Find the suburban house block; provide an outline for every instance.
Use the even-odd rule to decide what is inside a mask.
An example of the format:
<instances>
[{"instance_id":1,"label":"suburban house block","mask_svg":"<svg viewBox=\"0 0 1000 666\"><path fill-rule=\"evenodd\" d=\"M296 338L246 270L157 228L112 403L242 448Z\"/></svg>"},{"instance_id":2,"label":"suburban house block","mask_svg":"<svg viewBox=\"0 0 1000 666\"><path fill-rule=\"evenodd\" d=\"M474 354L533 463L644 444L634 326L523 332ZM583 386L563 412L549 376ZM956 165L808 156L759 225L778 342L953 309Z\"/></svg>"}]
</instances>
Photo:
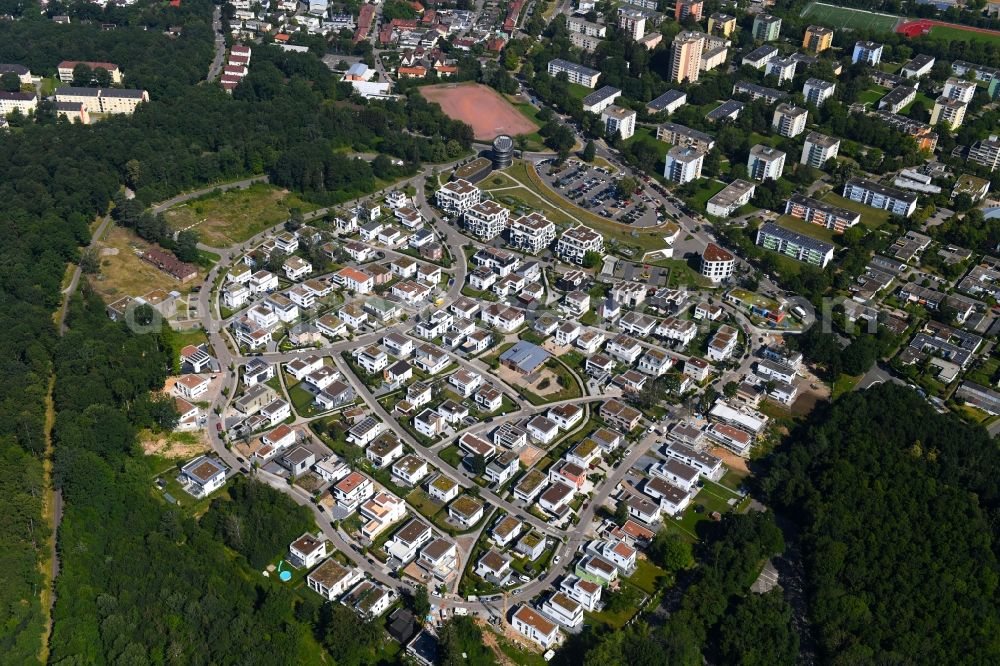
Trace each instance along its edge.
<instances>
[{"instance_id":1,"label":"suburban house block","mask_svg":"<svg viewBox=\"0 0 1000 666\"><path fill-rule=\"evenodd\" d=\"M344 567L331 557L327 559L307 575L306 579L308 587L327 600L332 601L342 596L350 588L364 576L360 570Z\"/></svg>"},{"instance_id":2,"label":"suburban house block","mask_svg":"<svg viewBox=\"0 0 1000 666\"><path fill-rule=\"evenodd\" d=\"M531 640L539 644L542 648L547 649L558 644L562 638L557 625L547 619L527 605L521 605L514 613L511 620L514 630Z\"/></svg>"}]
</instances>

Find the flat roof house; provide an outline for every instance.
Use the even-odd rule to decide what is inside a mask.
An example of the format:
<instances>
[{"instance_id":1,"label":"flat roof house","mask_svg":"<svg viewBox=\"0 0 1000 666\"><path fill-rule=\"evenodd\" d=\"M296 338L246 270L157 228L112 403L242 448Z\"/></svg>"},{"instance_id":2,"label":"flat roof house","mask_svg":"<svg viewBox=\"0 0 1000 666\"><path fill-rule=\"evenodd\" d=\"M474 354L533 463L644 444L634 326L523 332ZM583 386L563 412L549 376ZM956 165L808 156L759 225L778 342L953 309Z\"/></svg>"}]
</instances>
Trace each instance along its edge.
<instances>
[{"instance_id":1,"label":"flat roof house","mask_svg":"<svg viewBox=\"0 0 1000 666\"><path fill-rule=\"evenodd\" d=\"M185 465L182 469L180 479L188 493L197 498L203 498L222 487L225 483L227 469L221 462L206 456L199 456Z\"/></svg>"},{"instance_id":2,"label":"flat roof house","mask_svg":"<svg viewBox=\"0 0 1000 666\"><path fill-rule=\"evenodd\" d=\"M308 587L328 601L332 601L340 597L352 586L362 578L362 574L359 570L342 566L334 558L328 558L309 574L306 579Z\"/></svg>"}]
</instances>

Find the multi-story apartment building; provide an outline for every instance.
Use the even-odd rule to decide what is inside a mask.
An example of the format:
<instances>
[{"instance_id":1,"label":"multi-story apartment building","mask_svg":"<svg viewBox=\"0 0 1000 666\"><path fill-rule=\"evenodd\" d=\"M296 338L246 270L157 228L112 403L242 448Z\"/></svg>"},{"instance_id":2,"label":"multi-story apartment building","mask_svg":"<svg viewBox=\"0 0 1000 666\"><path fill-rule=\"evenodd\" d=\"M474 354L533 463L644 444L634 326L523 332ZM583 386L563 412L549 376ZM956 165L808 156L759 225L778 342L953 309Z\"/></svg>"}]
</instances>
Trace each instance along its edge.
<instances>
[{"instance_id":1,"label":"multi-story apartment building","mask_svg":"<svg viewBox=\"0 0 1000 666\"><path fill-rule=\"evenodd\" d=\"M97 88L81 88L65 86L56 89L55 97L57 102L68 102L82 104L88 113L121 114L130 114L134 112L140 103L149 101L149 94L144 90L129 89Z\"/></svg>"},{"instance_id":2,"label":"multi-story apartment building","mask_svg":"<svg viewBox=\"0 0 1000 666\"><path fill-rule=\"evenodd\" d=\"M933 126L942 123L947 124L953 131L962 125L968 105L961 101L943 96L939 96L935 102L930 121Z\"/></svg>"},{"instance_id":3,"label":"multi-story apartment building","mask_svg":"<svg viewBox=\"0 0 1000 666\"><path fill-rule=\"evenodd\" d=\"M757 180L778 179L782 175L787 155L782 151L763 144L757 144L751 148L748 159L748 174L750 178Z\"/></svg>"},{"instance_id":4,"label":"multi-story apartment building","mask_svg":"<svg viewBox=\"0 0 1000 666\"><path fill-rule=\"evenodd\" d=\"M918 195L884 185L867 179L851 178L845 183L843 194L845 198L876 208L889 211L894 214L908 217L915 211Z\"/></svg>"},{"instance_id":5,"label":"multi-story apartment building","mask_svg":"<svg viewBox=\"0 0 1000 666\"><path fill-rule=\"evenodd\" d=\"M707 27L708 34L717 35L729 38L735 30L736 26L736 17L719 12L715 12L709 16Z\"/></svg>"},{"instance_id":6,"label":"multi-story apartment building","mask_svg":"<svg viewBox=\"0 0 1000 666\"><path fill-rule=\"evenodd\" d=\"M90 68L92 72L98 69L102 69L108 72L112 84L117 85L121 85L123 81L123 73L117 64L106 62L80 61L62 61L57 66L57 74L60 82L69 83L73 81L74 77L74 70L77 65L84 65Z\"/></svg>"},{"instance_id":7,"label":"multi-story apartment building","mask_svg":"<svg viewBox=\"0 0 1000 666\"><path fill-rule=\"evenodd\" d=\"M606 35L606 26L596 23L574 16L567 19L567 29L572 33L577 33L603 39Z\"/></svg>"},{"instance_id":8,"label":"multi-story apartment building","mask_svg":"<svg viewBox=\"0 0 1000 666\"><path fill-rule=\"evenodd\" d=\"M993 171L1000 167L1000 137L997 135L990 135L988 139L979 140L970 148L969 153L968 160L986 167Z\"/></svg>"},{"instance_id":9,"label":"multi-story apartment building","mask_svg":"<svg viewBox=\"0 0 1000 666\"><path fill-rule=\"evenodd\" d=\"M781 18L766 14L757 14L754 19L752 29L753 40L767 42L774 41L779 38L781 25Z\"/></svg>"},{"instance_id":10,"label":"multi-story apartment building","mask_svg":"<svg viewBox=\"0 0 1000 666\"><path fill-rule=\"evenodd\" d=\"M670 149L665 159L664 177L672 182L683 184L700 178L705 154L698 149L677 145Z\"/></svg>"},{"instance_id":11,"label":"multi-story apartment building","mask_svg":"<svg viewBox=\"0 0 1000 666\"><path fill-rule=\"evenodd\" d=\"M828 49L832 46L832 42L834 31L831 29L819 26L811 25L805 31L802 43L802 48L818 53Z\"/></svg>"},{"instance_id":12,"label":"multi-story apartment building","mask_svg":"<svg viewBox=\"0 0 1000 666\"><path fill-rule=\"evenodd\" d=\"M835 93L836 84L834 83L815 78L810 78L805 83L803 89L803 94L806 102L815 106L821 106L825 100L831 97Z\"/></svg>"},{"instance_id":13,"label":"multi-story apartment building","mask_svg":"<svg viewBox=\"0 0 1000 666\"><path fill-rule=\"evenodd\" d=\"M562 59L553 59L548 63L547 70L550 76L556 77L560 72L566 72L569 82L578 84L590 88L595 88L600 75L599 71Z\"/></svg>"},{"instance_id":14,"label":"multi-story apartment building","mask_svg":"<svg viewBox=\"0 0 1000 666\"><path fill-rule=\"evenodd\" d=\"M637 41L644 36L647 17L645 11L627 7L620 7L618 10L618 27L633 40Z\"/></svg>"},{"instance_id":15,"label":"multi-story apartment building","mask_svg":"<svg viewBox=\"0 0 1000 666\"><path fill-rule=\"evenodd\" d=\"M796 194L791 196L786 203L785 213L814 224L820 225L839 233L859 223L861 218L858 213L804 196Z\"/></svg>"},{"instance_id":16,"label":"multi-story apartment building","mask_svg":"<svg viewBox=\"0 0 1000 666\"><path fill-rule=\"evenodd\" d=\"M899 112L903 108L914 100L916 95L916 89L908 85L901 85L896 87L888 93L879 101L878 108L894 114Z\"/></svg>"},{"instance_id":17,"label":"multi-story apartment building","mask_svg":"<svg viewBox=\"0 0 1000 666\"><path fill-rule=\"evenodd\" d=\"M603 86L594 92L587 95L582 99L582 106L584 111L592 113L599 114L614 103L615 100L621 95L622 91L612 86Z\"/></svg>"},{"instance_id":18,"label":"multi-story apartment building","mask_svg":"<svg viewBox=\"0 0 1000 666\"><path fill-rule=\"evenodd\" d=\"M675 8L674 17L676 21L681 22L687 20L697 22L701 20L704 8L702 0L675 0Z\"/></svg>"},{"instance_id":19,"label":"multi-story apartment building","mask_svg":"<svg viewBox=\"0 0 1000 666\"><path fill-rule=\"evenodd\" d=\"M840 143L839 139L826 136L817 132L810 132L804 143L800 163L808 165L815 168L822 168L829 160L837 157L839 151Z\"/></svg>"},{"instance_id":20,"label":"multi-story apartment building","mask_svg":"<svg viewBox=\"0 0 1000 666\"><path fill-rule=\"evenodd\" d=\"M733 95L741 94L749 96L751 100L765 99L770 103L775 103L791 97L787 92L745 81L741 81L733 85Z\"/></svg>"},{"instance_id":21,"label":"multi-story apartment building","mask_svg":"<svg viewBox=\"0 0 1000 666\"><path fill-rule=\"evenodd\" d=\"M587 252L603 253L603 235L583 225L579 225L566 231L559 239L554 252L561 259L569 263L582 264Z\"/></svg>"},{"instance_id":22,"label":"multi-story apartment building","mask_svg":"<svg viewBox=\"0 0 1000 666\"><path fill-rule=\"evenodd\" d=\"M971 102L974 96L976 88L976 83L972 81L966 81L955 77L951 77L946 80L943 90L942 96L952 100L960 101L967 104Z\"/></svg>"},{"instance_id":23,"label":"multi-story apartment building","mask_svg":"<svg viewBox=\"0 0 1000 666\"><path fill-rule=\"evenodd\" d=\"M772 223L764 223L758 230L756 241L757 245L784 254L802 262L824 267L832 260L834 245L789 230Z\"/></svg>"},{"instance_id":24,"label":"multi-story apartment building","mask_svg":"<svg viewBox=\"0 0 1000 666\"><path fill-rule=\"evenodd\" d=\"M741 61L741 65L747 65L753 67L758 70L765 67L771 60L779 56L779 51L776 47L769 45L765 45L755 49L744 56Z\"/></svg>"},{"instance_id":25,"label":"multi-story apartment building","mask_svg":"<svg viewBox=\"0 0 1000 666\"><path fill-rule=\"evenodd\" d=\"M665 122L657 127L657 139L675 146L691 147L704 152L710 151L715 145L715 139L707 134L675 123Z\"/></svg>"},{"instance_id":26,"label":"multi-story apartment building","mask_svg":"<svg viewBox=\"0 0 1000 666\"><path fill-rule=\"evenodd\" d=\"M702 33L691 31L681 31L674 39L671 45L671 80L680 83L687 81L693 82L697 81L701 67L701 57L704 50L705 39Z\"/></svg>"},{"instance_id":27,"label":"multi-story apartment building","mask_svg":"<svg viewBox=\"0 0 1000 666\"><path fill-rule=\"evenodd\" d=\"M790 58L780 58L776 57L768 60L765 66L765 74L768 76L776 76L779 84L794 78L797 64L796 61Z\"/></svg>"},{"instance_id":28,"label":"multi-story apartment building","mask_svg":"<svg viewBox=\"0 0 1000 666\"><path fill-rule=\"evenodd\" d=\"M481 199L481 190L463 178L447 183L438 190L435 196L436 203L443 211L460 214L479 203Z\"/></svg>"},{"instance_id":29,"label":"multi-story apartment building","mask_svg":"<svg viewBox=\"0 0 1000 666\"><path fill-rule=\"evenodd\" d=\"M569 36L571 44L579 48L589 52L595 51L600 45L604 41L601 37L597 37L592 35L580 32L570 32Z\"/></svg>"},{"instance_id":30,"label":"multi-story apartment building","mask_svg":"<svg viewBox=\"0 0 1000 666\"><path fill-rule=\"evenodd\" d=\"M900 73L906 78L919 78L930 72L936 61L935 57L924 54L918 54L901 68Z\"/></svg>"},{"instance_id":31,"label":"multi-story apartment building","mask_svg":"<svg viewBox=\"0 0 1000 666\"><path fill-rule=\"evenodd\" d=\"M750 202L756 188L756 184L740 179L736 179L707 201L706 208L709 214L719 217L727 217L731 215L737 210Z\"/></svg>"},{"instance_id":32,"label":"multi-story apartment building","mask_svg":"<svg viewBox=\"0 0 1000 666\"><path fill-rule=\"evenodd\" d=\"M501 234L507 226L510 213L508 209L491 200L484 200L465 210L464 215L465 226L470 233L484 240L489 240Z\"/></svg>"},{"instance_id":33,"label":"multi-story apartment building","mask_svg":"<svg viewBox=\"0 0 1000 666\"><path fill-rule=\"evenodd\" d=\"M539 212L533 212L527 215L522 216L511 222L509 229L509 245L531 254L536 254L550 245L555 239L555 225Z\"/></svg>"},{"instance_id":34,"label":"multi-story apartment building","mask_svg":"<svg viewBox=\"0 0 1000 666\"><path fill-rule=\"evenodd\" d=\"M649 102L646 107L647 111L651 114L661 113L659 112L673 113L687 102L687 98L685 93L677 90L669 90Z\"/></svg>"},{"instance_id":35,"label":"multi-story apartment building","mask_svg":"<svg viewBox=\"0 0 1000 666\"><path fill-rule=\"evenodd\" d=\"M633 110L612 105L602 112L601 117L605 124L605 136L612 137L617 133L625 141L634 135L635 125L637 113Z\"/></svg>"},{"instance_id":36,"label":"multi-story apartment building","mask_svg":"<svg viewBox=\"0 0 1000 666\"><path fill-rule=\"evenodd\" d=\"M0 91L0 117L8 115L16 110L25 116L37 109L38 102L37 97L34 93Z\"/></svg>"},{"instance_id":37,"label":"multi-story apartment building","mask_svg":"<svg viewBox=\"0 0 1000 666\"><path fill-rule=\"evenodd\" d=\"M938 136L932 129L930 125L902 116L883 111L876 111L872 113L882 122L902 132L914 137L919 149L931 152L935 150L937 144Z\"/></svg>"},{"instance_id":38,"label":"multi-story apartment building","mask_svg":"<svg viewBox=\"0 0 1000 666\"><path fill-rule=\"evenodd\" d=\"M781 103L775 109L772 120L772 127L779 135L787 137L794 137L805 131L808 114L807 110L802 108L783 103Z\"/></svg>"},{"instance_id":39,"label":"multi-story apartment building","mask_svg":"<svg viewBox=\"0 0 1000 666\"><path fill-rule=\"evenodd\" d=\"M702 255L700 272L702 276L707 278L716 283L723 281L732 276L735 265L735 256L730 252L720 247L714 243L709 243Z\"/></svg>"},{"instance_id":40,"label":"multi-story apartment building","mask_svg":"<svg viewBox=\"0 0 1000 666\"><path fill-rule=\"evenodd\" d=\"M852 64L863 62L873 67L877 66L880 62L884 45L869 41L857 41L854 47L852 55Z\"/></svg>"}]
</instances>

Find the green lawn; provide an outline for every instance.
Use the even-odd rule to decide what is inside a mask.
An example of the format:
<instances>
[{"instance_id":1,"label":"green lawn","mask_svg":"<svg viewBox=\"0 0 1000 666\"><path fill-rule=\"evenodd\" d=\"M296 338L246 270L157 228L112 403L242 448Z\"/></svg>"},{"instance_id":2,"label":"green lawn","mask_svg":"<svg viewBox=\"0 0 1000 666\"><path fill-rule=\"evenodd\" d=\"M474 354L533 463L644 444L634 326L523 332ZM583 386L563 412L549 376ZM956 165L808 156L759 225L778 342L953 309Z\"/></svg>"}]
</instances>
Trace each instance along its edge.
<instances>
[{"instance_id":1,"label":"green lawn","mask_svg":"<svg viewBox=\"0 0 1000 666\"><path fill-rule=\"evenodd\" d=\"M438 455L440 458L453 467L459 468L464 457L463 451L459 448L457 444L453 444L440 451Z\"/></svg>"},{"instance_id":2,"label":"green lawn","mask_svg":"<svg viewBox=\"0 0 1000 666\"><path fill-rule=\"evenodd\" d=\"M563 363L552 359L545 364L557 377L561 387L559 391L548 393L544 396L538 395L527 389L520 389L526 399L536 406L583 396L578 381Z\"/></svg>"},{"instance_id":3,"label":"green lawn","mask_svg":"<svg viewBox=\"0 0 1000 666\"><path fill-rule=\"evenodd\" d=\"M405 497L405 500L426 518L430 519L442 509L444 505L431 498L425 491L420 488L416 488Z\"/></svg>"},{"instance_id":4,"label":"green lawn","mask_svg":"<svg viewBox=\"0 0 1000 666\"><path fill-rule=\"evenodd\" d=\"M703 178L698 180L696 185L697 189L694 195L686 198L690 206L702 212L706 212L707 201L716 194L725 188L726 184L713 179Z\"/></svg>"},{"instance_id":5,"label":"green lawn","mask_svg":"<svg viewBox=\"0 0 1000 666\"><path fill-rule=\"evenodd\" d=\"M890 215L888 211L881 210L852 201L845 198L832 192L828 192L821 200L840 207L857 212L861 215L863 223L870 228L876 228L882 226L887 222Z\"/></svg>"},{"instance_id":6,"label":"green lawn","mask_svg":"<svg viewBox=\"0 0 1000 666\"><path fill-rule=\"evenodd\" d=\"M913 101L901 109L899 113L903 115L907 114L912 106L917 102L922 102L925 109L929 112L933 110L935 104L935 100L929 97L924 92L917 92Z\"/></svg>"},{"instance_id":7,"label":"green lawn","mask_svg":"<svg viewBox=\"0 0 1000 666\"><path fill-rule=\"evenodd\" d=\"M584 86L580 84L568 83L567 88L570 95L573 98L581 100L588 95L594 92L594 89Z\"/></svg>"},{"instance_id":8,"label":"green lawn","mask_svg":"<svg viewBox=\"0 0 1000 666\"><path fill-rule=\"evenodd\" d=\"M866 103L874 105L877 105L877 102L889 92L888 90L877 86L863 91L857 97L857 103Z\"/></svg>"},{"instance_id":9,"label":"green lawn","mask_svg":"<svg viewBox=\"0 0 1000 666\"><path fill-rule=\"evenodd\" d=\"M842 374L834 381L831 393L831 399L834 400L844 394L853 390L862 377L861 375L853 376Z\"/></svg>"},{"instance_id":10,"label":"green lawn","mask_svg":"<svg viewBox=\"0 0 1000 666\"><path fill-rule=\"evenodd\" d=\"M991 44L995 47L1000 47L1000 34L992 33L993 34L980 33L955 27L947 26L934 26L931 30L930 37L946 39L949 41L980 42L984 44Z\"/></svg>"},{"instance_id":11,"label":"green lawn","mask_svg":"<svg viewBox=\"0 0 1000 666\"><path fill-rule=\"evenodd\" d=\"M659 155L659 161L662 163L665 159L665 157L671 146L667 143L656 138L656 129L643 126L637 126L632 137L623 142L626 145L631 145L638 142L642 142L654 148Z\"/></svg>"},{"instance_id":12,"label":"green lawn","mask_svg":"<svg viewBox=\"0 0 1000 666\"><path fill-rule=\"evenodd\" d=\"M637 558L636 571L627 580L638 588L650 595L654 594L658 588L663 578L667 576L667 572L651 562L647 559Z\"/></svg>"},{"instance_id":13,"label":"green lawn","mask_svg":"<svg viewBox=\"0 0 1000 666\"><path fill-rule=\"evenodd\" d=\"M778 218L777 222L780 226L785 227L801 234L832 243L839 247L842 245L834 238L838 235L834 231L823 226L811 223L791 215L783 215Z\"/></svg>"}]
</instances>

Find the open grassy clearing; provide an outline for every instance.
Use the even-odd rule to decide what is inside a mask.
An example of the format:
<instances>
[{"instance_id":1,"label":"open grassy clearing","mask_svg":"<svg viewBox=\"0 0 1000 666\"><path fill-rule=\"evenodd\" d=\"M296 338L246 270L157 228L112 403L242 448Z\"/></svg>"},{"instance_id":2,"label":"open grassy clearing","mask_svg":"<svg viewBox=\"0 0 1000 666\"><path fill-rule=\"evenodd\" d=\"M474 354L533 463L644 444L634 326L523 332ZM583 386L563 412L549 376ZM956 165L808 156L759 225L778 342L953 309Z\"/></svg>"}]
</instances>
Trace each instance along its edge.
<instances>
[{"instance_id":1,"label":"open grassy clearing","mask_svg":"<svg viewBox=\"0 0 1000 666\"><path fill-rule=\"evenodd\" d=\"M185 293L193 286L200 283L201 276L183 285L166 273L141 259L136 252L148 249L151 246L129 230L115 226L110 226L103 240L97 246L99 252L100 270L97 275L88 276L91 284L99 295L109 303L126 296L142 296L157 288L169 292L175 290Z\"/></svg>"},{"instance_id":2,"label":"open grassy clearing","mask_svg":"<svg viewBox=\"0 0 1000 666\"><path fill-rule=\"evenodd\" d=\"M166 211L164 217L171 229L180 230L191 228L197 232L204 243L214 247L224 247L245 241L255 235L288 219L292 210L297 208L304 213L316 210L316 206L283 189L262 183L257 183L246 189L209 194L204 197L184 203Z\"/></svg>"}]
</instances>

